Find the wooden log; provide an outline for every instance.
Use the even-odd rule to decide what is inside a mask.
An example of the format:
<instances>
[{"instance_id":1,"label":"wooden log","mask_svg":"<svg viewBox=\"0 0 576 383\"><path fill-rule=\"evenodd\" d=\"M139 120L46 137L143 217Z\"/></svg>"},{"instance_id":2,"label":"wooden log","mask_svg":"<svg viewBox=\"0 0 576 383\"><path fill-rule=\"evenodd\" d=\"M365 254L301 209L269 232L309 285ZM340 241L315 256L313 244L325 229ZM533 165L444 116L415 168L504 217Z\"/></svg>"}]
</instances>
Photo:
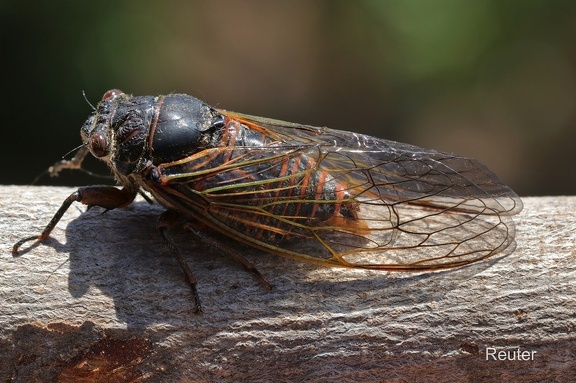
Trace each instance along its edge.
<instances>
[{"instance_id":1,"label":"wooden log","mask_svg":"<svg viewBox=\"0 0 576 383\"><path fill-rule=\"evenodd\" d=\"M67 381L234 382L286 382L305 381L376 382L433 381L437 382L570 381L576 376L576 251L576 197L524 198L524 211L516 217L517 249L513 254L458 269L431 273L394 273L327 268L299 263L251 250L242 250L277 287L271 292L234 261L203 244L193 243L190 234L174 234L175 240L198 279L204 314L194 315L189 288L180 269L154 228L161 207L139 200L128 208L108 212L76 206L71 207L46 243L29 246L21 256L13 257L11 247L18 239L39 233L73 188L0 186L1 217L0 304L0 381L21 382Z\"/></svg>"}]
</instances>

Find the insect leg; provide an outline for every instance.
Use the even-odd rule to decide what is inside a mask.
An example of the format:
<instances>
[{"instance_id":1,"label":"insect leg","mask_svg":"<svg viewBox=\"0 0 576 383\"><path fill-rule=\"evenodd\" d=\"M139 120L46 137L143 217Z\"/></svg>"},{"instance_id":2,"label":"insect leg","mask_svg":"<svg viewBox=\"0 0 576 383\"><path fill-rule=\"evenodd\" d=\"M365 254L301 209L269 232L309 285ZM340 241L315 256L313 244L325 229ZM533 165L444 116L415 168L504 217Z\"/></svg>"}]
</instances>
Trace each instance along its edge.
<instances>
[{"instance_id":1,"label":"insect leg","mask_svg":"<svg viewBox=\"0 0 576 383\"><path fill-rule=\"evenodd\" d=\"M74 156L71 160L63 160L56 163L47 170L51 177L58 176L59 172L64 169L80 169L83 161L86 156L89 152L88 146L82 146Z\"/></svg>"},{"instance_id":2,"label":"insect leg","mask_svg":"<svg viewBox=\"0 0 576 383\"><path fill-rule=\"evenodd\" d=\"M87 205L89 209L94 206L99 206L109 210L120 207L124 207L132 202L136 195L136 192L125 189L120 189L110 186L90 186L88 187L82 187L67 197L61 206L44 229L39 235L28 237L20 240L14 245L12 250L13 254L18 254L18 249L25 243L33 240L42 241L48 238L54 228L73 202L80 202Z\"/></svg>"},{"instance_id":3,"label":"insect leg","mask_svg":"<svg viewBox=\"0 0 576 383\"><path fill-rule=\"evenodd\" d=\"M184 228L191 232L200 240L227 254L243 265L246 270L252 273L270 290L272 290L274 286L263 274L261 274L255 266L237 251L230 247L225 245L219 241L212 237L202 232L195 229L192 222L188 222L184 224Z\"/></svg>"},{"instance_id":4,"label":"insect leg","mask_svg":"<svg viewBox=\"0 0 576 383\"><path fill-rule=\"evenodd\" d=\"M195 312L201 314L202 312L201 304L197 288L197 281L186 261L179 251L176 245L168 233L169 228L180 222L180 215L174 211L168 210L160 215L157 224L157 228L167 245L171 253L175 257L182 269L186 277L191 288L194 301L196 307Z\"/></svg>"}]
</instances>

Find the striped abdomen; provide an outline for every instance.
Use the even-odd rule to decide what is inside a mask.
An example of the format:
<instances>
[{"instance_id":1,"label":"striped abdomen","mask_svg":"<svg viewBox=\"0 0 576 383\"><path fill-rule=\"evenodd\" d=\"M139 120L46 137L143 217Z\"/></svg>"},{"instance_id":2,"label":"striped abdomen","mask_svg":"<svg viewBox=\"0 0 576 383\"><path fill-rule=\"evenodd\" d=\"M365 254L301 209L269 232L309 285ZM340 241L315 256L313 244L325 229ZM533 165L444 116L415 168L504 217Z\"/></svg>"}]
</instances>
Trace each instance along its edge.
<instances>
[{"instance_id":1,"label":"striped abdomen","mask_svg":"<svg viewBox=\"0 0 576 383\"><path fill-rule=\"evenodd\" d=\"M233 120L229 120L218 134L218 146L204 150L180 163L159 167L164 181L189 197L191 201L201 205L203 200L211 200L210 204L203 206L218 220L246 235L269 242L274 242L292 236L310 236L309 228L342 224L341 220L357 220L357 207L345 186L320 167L321 153L318 147L299 146L287 152L285 146L279 151L274 139ZM182 178L182 184L177 184L177 178Z\"/></svg>"}]
</instances>

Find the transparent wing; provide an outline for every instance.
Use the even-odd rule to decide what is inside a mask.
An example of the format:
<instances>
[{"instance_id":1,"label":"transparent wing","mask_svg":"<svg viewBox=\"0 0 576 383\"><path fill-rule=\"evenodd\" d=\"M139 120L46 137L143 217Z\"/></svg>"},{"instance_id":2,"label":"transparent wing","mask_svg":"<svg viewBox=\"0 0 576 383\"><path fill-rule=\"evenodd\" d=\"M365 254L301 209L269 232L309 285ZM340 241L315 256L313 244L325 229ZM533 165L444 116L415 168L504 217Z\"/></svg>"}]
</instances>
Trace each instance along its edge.
<instances>
[{"instance_id":1,"label":"transparent wing","mask_svg":"<svg viewBox=\"0 0 576 383\"><path fill-rule=\"evenodd\" d=\"M455 267L476 261L513 247L514 227L511 217L523 208L519 197L498 179L496 175L478 161L441 152L354 133L301 125L220 111L230 118L230 128L222 146L205 150L187 159L159 167L163 187L156 190L165 200L219 232L258 248L290 258L323 265L408 271Z\"/></svg>"}]
</instances>

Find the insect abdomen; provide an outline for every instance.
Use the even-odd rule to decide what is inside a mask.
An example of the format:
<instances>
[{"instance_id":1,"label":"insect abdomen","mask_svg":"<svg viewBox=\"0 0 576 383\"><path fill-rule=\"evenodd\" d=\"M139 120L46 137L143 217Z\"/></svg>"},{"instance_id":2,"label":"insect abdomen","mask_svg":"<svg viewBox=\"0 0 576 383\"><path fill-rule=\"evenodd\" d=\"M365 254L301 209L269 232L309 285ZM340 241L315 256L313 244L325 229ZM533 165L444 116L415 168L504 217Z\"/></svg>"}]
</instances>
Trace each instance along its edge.
<instances>
[{"instance_id":1,"label":"insect abdomen","mask_svg":"<svg viewBox=\"0 0 576 383\"><path fill-rule=\"evenodd\" d=\"M203 195L212 202L206 208L222 222L244 234L269 242L274 242L293 236L310 236L309 229L341 220L357 220L357 207L346 187L319 166L320 153L317 147L296 147L289 153L278 150L274 139L230 119L218 134L220 146L206 150L181 162L158 167L163 181L175 186L177 178L182 177L186 179L177 189L189 195L191 202Z\"/></svg>"},{"instance_id":2,"label":"insect abdomen","mask_svg":"<svg viewBox=\"0 0 576 383\"><path fill-rule=\"evenodd\" d=\"M272 163L268 162L242 169L242 175L237 168L232 174L223 173L217 176L220 185L227 182L223 179L242 179L242 182L236 182L234 187L211 193L211 200L220 201L226 205L231 204L244 207L233 214L221 212L227 224L246 234L263 240L274 241L295 235L308 235L306 227L316 227L324 224L334 217L355 218L355 208L348 193L327 172L315 168L316 160L303 154L288 158L280 158ZM220 210L217 202L211 209Z\"/></svg>"}]
</instances>

